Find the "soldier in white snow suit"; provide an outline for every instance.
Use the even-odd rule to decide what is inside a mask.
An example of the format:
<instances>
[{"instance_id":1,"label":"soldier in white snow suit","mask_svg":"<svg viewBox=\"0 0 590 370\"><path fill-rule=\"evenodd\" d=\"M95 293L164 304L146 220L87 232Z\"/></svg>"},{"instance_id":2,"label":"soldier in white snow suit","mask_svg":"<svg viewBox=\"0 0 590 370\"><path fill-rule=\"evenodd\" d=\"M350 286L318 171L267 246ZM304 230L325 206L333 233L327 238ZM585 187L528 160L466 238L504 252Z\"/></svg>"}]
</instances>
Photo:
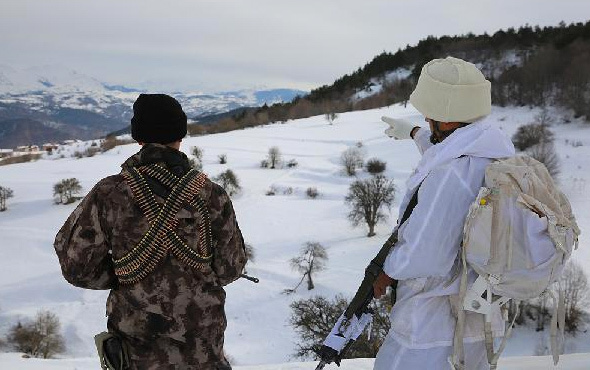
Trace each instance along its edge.
<instances>
[{"instance_id":1,"label":"soldier in white snow suit","mask_svg":"<svg viewBox=\"0 0 590 370\"><path fill-rule=\"evenodd\" d=\"M400 218L417 190L418 200L409 217L398 229L399 240L388 255L383 270L374 285L375 297L383 295L387 286L397 279L397 301L391 311L391 328L376 358L374 370L449 369L456 318L453 312L453 304L459 291L459 279L454 279L459 269L460 260L458 254L463 233L463 226L470 205L475 199L479 189L483 184L486 166L494 159L512 156L516 153L513 145L503 132L486 121L485 117L491 112L490 83L474 65L457 58L431 60L424 66L410 101L425 118L431 130L417 127L405 121L383 117L392 127L385 132L396 139L413 138L423 156L416 169L407 182L407 191L400 207ZM488 369L485 346L482 315L466 312L465 342L466 369ZM494 336L503 335L503 323L498 310L493 321ZM475 273L470 271L470 283L475 280Z\"/></svg>"}]
</instances>

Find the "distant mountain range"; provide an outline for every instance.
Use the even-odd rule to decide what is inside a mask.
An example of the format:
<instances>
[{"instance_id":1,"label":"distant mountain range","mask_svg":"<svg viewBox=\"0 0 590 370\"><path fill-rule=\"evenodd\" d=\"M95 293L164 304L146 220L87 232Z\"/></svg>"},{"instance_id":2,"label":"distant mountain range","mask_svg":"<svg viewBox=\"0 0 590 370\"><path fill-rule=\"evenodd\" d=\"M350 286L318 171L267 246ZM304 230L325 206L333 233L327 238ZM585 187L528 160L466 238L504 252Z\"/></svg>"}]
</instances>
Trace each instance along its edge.
<instances>
[{"instance_id":1,"label":"distant mountain range","mask_svg":"<svg viewBox=\"0 0 590 370\"><path fill-rule=\"evenodd\" d=\"M11 148L21 145L40 144L68 139L89 139L99 137L127 127L132 114L132 105L139 93L152 91L144 91L133 87L106 84L96 79L62 67L48 66L19 70L0 64L0 148ZM305 95L305 91L289 89L272 89L270 90L245 90L207 94L198 92L177 92L169 94L179 100L189 119L198 121L200 117L218 114L244 107L254 107L282 102L289 102L299 95Z\"/></svg>"}]
</instances>

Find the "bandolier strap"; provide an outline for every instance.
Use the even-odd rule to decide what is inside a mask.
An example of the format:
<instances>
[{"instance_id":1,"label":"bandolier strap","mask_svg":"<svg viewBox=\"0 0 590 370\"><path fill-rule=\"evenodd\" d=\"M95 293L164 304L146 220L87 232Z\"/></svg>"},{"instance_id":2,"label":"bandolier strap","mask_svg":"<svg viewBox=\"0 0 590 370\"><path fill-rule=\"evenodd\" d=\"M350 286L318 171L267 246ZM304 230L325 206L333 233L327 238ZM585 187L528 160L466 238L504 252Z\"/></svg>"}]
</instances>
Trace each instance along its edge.
<instances>
[{"instance_id":1,"label":"bandolier strap","mask_svg":"<svg viewBox=\"0 0 590 370\"><path fill-rule=\"evenodd\" d=\"M122 174L132 191L134 198L150 223L150 227L135 247L124 256L119 259L114 260L115 272L121 284L133 284L144 278L154 270L158 264L165 259L169 252L183 262L195 269L202 269L211 262L213 242L211 232L211 223L206 206L199 193L204 186L207 176L193 168L180 179L158 163L144 166L127 168ZM198 229L198 244L196 250L188 246L175 232L178 226L178 220L175 216L182 206L186 203L190 204L201 216L202 220ZM151 177L172 189L163 205L157 203L153 193L146 181L145 176Z\"/></svg>"}]
</instances>

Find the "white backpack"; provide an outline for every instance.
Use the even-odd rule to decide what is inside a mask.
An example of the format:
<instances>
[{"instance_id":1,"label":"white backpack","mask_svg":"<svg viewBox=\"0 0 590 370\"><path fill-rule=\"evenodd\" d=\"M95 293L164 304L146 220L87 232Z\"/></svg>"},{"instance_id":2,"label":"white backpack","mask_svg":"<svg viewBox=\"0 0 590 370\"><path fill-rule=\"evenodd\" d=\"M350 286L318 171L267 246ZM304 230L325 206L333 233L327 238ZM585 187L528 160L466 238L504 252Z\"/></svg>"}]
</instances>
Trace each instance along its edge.
<instances>
[{"instance_id":1,"label":"white backpack","mask_svg":"<svg viewBox=\"0 0 590 370\"><path fill-rule=\"evenodd\" d=\"M475 202L471 206L465 222L462 249L462 272L459 299L460 308L457 312L457 324L455 332L453 357L449 360L455 369L464 369L463 337L465 321L465 310L485 315L485 335L488 360L492 369L496 368L498 359L510 335L514 319L509 326L497 352L495 352L491 328L491 313L507 303L511 299L517 301L530 299L546 294L553 298L554 311L551 323L551 344L555 365L558 360L557 330L558 322L563 335L564 319L563 295L560 288L557 298L548 288L559 279L565 264L577 242L580 231L573 216L570 204L563 193L559 191L544 165L529 156L516 156L511 158L494 161L486 169L485 184L480 190ZM467 266L473 268L479 276L471 286L467 288Z\"/></svg>"}]
</instances>

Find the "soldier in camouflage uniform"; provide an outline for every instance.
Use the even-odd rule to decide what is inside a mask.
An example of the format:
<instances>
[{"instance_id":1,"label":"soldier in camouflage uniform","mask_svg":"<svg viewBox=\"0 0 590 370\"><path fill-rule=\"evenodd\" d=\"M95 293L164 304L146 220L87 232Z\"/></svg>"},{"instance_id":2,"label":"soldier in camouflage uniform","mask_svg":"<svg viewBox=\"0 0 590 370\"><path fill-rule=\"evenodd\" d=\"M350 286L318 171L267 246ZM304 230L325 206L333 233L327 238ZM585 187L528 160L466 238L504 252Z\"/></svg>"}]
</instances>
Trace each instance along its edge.
<instances>
[{"instance_id":1,"label":"soldier in camouflage uniform","mask_svg":"<svg viewBox=\"0 0 590 370\"><path fill-rule=\"evenodd\" d=\"M166 95L152 95L142 94L134 104L134 116L132 120L132 137L142 145L141 150L123 163L121 173L102 179L90 192L70 216L56 236L55 247L66 280L76 286L89 289L111 289L107 304L108 330L117 335L128 345L132 369L190 369L209 370L232 369L224 356L223 345L226 320L224 309L225 295L224 286L239 278L246 261L243 240L230 199L223 189L199 174L198 194L193 194L201 203L182 203L172 220L174 234L191 249L186 254L197 256L195 262L164 241L171 233L165 231L163 239L148 241L146 251L137 252L154 221L148 218L129 182L129 173L157 163L179 179L191 170L187 156L178 150L181 140L186 134L186 116L176 100ZM143 172L143 177L155 196L151 198L161 208L171 191L170 187ZM129 257L140 256L142 252L148 263L138 263L125 267L120 264ZM209 227L210 233L208 238L205 225Z\"/></svg>"}]
</instances>

